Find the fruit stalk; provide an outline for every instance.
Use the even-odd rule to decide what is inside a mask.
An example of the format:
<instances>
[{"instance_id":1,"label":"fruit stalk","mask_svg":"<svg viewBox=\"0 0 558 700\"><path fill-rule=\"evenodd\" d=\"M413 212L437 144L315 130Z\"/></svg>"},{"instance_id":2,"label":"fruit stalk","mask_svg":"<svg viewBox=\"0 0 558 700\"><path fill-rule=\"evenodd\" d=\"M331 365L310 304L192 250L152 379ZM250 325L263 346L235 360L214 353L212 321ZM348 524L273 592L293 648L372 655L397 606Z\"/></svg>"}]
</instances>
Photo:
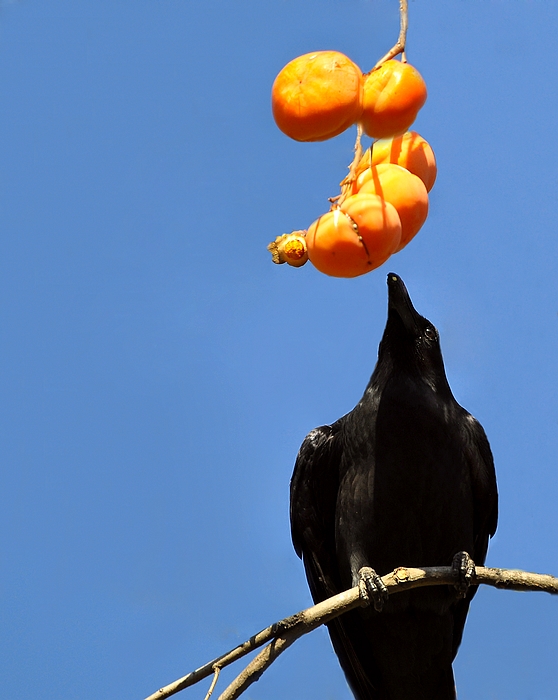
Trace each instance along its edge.
<instances>
[{"instance_id":1,"label":"fruit stalk","mask_svg":"<svg viewBox=\"0 0 558 700\"><path fill-rule=\"evenodd\" d=\"M385 62L402 53L402 61L406 62L405 52L407 31L408 27L408 0L400 0L400 31L397 43L377 62L373 69L374 70L380 66Z\"/></svg>"}]
</instances>

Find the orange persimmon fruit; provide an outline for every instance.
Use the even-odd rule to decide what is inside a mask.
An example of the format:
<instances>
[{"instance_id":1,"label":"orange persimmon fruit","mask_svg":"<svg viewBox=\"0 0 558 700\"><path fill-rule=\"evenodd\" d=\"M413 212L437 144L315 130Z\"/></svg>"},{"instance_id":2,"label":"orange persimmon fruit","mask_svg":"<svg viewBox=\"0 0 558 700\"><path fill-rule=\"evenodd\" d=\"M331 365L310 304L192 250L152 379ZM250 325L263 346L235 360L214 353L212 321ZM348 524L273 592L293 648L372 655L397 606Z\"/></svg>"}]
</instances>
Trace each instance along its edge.
<instances>
[{"instance_id":1,"label":"orange persimmon fruit","mask_svg":"<svg viewBox=\"0 0 558 700\"><path fill-rule=\"evenodd\" d=\"M425 186L420 178L398 165L392 164L380 164L365 171L370 173L370 178L364 183L356 196L363 195L367 193L378 195L395 207L400 218L402 231L400 241L394 253L400 251L416 234L425 222L428 212L428 194Z\"/></svg>"},{"instance_id":2,"label":"orange persimmon fruit","mask_svg":"<svg viewBox=\"0 0 558 700\"><path fill-rule=\"evenodd\" d=\"M427 141L416 132L408 131L403 134L389 139L381 139L373 143L372 150L372 162L370 162L370 149L366 150L357 167L356 173L357 177L356 184L354 191L358 191L364 180L363 172L372 165L391 163L402 166L422 180L428 192L433 188L437 174L437 166L433 150ZM369 179L369 175L364 179Z\"/></svg>"},{"instance_id":3,"label":"orange persimmon fruit","mask_svg":"<svg viewBox=\"0 0 558 700\"><path fill-rule=\"evenodd\" d=\"M391 58L376 69L364 76L362 111L360 122L365 133L369 136L375 138L384 138L399 134L407 130L414 121L420 109L426 101L427 93L425 82L417 70L409 64Z\"/></svg>"},{"instance_id":4,"label":"orange persimmon fruit","mask_svg":"<svg viewBox=\"0 0 558 700\"><path fill-rule=\"evenodd\" d=\"M272 109L274 118L279 128L288 136L299 141L322 141L340 134L359 119L362 109L362 73L359 67L343 54L336 51L320 51L306 54L292 60L280 72L274 82L272 89Z\"/></svg>"},{"instance_id":5,"label":"orange persimmon fruit","mask_svg":"<svg viewBox=\"0 0 558 700\"><path fill-rule=\"evenodd\" d=\"M366 273L382 265L399 246L401 235L401 222L395 208L376 194L357 194L347 198L340 207L323 215L310 226L306 238L309 259L318 270L330 276L352 278Z\"/></svg>"}]
</instances>

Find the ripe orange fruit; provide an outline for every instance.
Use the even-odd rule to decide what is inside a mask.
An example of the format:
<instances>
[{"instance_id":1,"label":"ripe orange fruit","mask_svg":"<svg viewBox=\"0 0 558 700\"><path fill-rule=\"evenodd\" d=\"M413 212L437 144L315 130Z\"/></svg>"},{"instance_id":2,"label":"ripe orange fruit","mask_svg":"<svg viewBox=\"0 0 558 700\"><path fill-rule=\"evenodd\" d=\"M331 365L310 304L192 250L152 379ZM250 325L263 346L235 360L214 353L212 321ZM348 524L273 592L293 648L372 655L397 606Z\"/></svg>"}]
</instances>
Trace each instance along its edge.
<instances>
[{"instance_id":1,"label":"ripe orange fruit","mask_svg":"<svg viewBox=\"0 0 558 700\"><path fill-rule=\"evenodd\" d=\"M398 247L401 236L401 222L394 207L375 194L357 194L347 198L340 207L322 216L310 226L306 238L309 259L319 271L331 276L352 278L366 273L382 265Z\"/></svg>"},{"instance_id":2,"label":"ripe orange fruit","mask_svg":"<svg viewBox=\"0 0 558 700\"><path fill-rule=\"evenodd\" d=\"M362 73L359 67L343 54L335 51L321 51L303 55L289 62L280 72L274 82L272 89L272 110L277 125L285 134L298 141L321 141L338 135L358 120L362 110Z\"/></svg>"},{"instance_id":3,"label":"ripe orange fruit","mask_svg":"<svg viewBox=\"0 0 558 700\"><path fill-rule=\"evenodd\" d=\"M437 175L436 160L432 149L426 140L415 131L408 131L403 134L389 139L382 139L375 142L372 149L372 165L387 163L393 163L401 166L420 178L424 183L428 192L432 189ZM355 191L358 191L364 180L359 182L359 178L366 169L370 167L370 149L367 149L357 167L357 177Z\"/></svg>"},{"instance_id":4,"label":"ripe orange fruit","mask_svg":"<svg viewBox=\"0 0 558 700\"><path fill-rule=\"evenodd\" d=\"M416 234L425 222L428 212L428 194L424 184L420 178L398 165L392 164L381 164L367 169L366 173L370 173L370 178L364 183L356 196L363 195L369 193L378 195L395 207L400 218L402 231L400 241L394 253L400 251Z\"/></svg>"},{"instance_id":5,"label":"ripe orange fruit","mask_svg":"<svg viewBox=\"0 0 558 700\"><path fill-rule=\"evenodd\" d=\"M418 71L409 64L392 59L387 61L364 77L363 88L363 109L360 121L364 131L369 136L375 138L389 137L406 131L414 121L420 109L426 100L427 92L425 83Z\"/></svg>"}]
</instances>

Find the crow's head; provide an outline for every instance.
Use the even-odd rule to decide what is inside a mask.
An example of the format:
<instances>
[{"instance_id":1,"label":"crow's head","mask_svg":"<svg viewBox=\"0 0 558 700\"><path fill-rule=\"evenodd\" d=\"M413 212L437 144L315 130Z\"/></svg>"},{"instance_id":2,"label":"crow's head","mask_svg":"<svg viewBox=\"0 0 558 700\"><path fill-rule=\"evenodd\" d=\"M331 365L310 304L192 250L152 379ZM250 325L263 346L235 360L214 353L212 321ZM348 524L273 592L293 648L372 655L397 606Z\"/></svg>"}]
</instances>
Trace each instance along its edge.
<instances>
[{"instance_id":1,"label":"crow's head","mask_svg":"<svg viewBox=\"0 0 558 700\"><path fill-rule=\"evenodd\" d=\"M385 363L390 366L391 371L401 371L420 375L435 389L447 384L437 329L430 321L419 314L414 308L404 283L398 275L389 272L387 280L388 288L388 315L386 327L379 349L379 364Z\"/></svg>"}]
</instances>

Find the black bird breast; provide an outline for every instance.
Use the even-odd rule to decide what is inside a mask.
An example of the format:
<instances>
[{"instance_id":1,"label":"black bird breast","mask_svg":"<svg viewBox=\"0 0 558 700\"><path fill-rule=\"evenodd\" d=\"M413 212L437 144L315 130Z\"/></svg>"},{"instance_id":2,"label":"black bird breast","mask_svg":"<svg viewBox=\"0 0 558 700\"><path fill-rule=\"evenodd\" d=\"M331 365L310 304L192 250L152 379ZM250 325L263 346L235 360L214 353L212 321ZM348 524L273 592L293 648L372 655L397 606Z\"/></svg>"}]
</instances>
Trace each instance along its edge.
<instances>
[{"instance_id":1,"label":"black bird breast","mask_svg":"<svg viewBox=\"0 0 558 700\"><path fill-rule=\"evenodd\" d=\"M372 388L347 419L343 427L343 454L340 465L338 498L336 506L336 531L337 551L343 586L355 585L354 575L363 566L373 566L381 576L399 566L449 565L457 551L474 552L473 514L473 498L469 468L456 424L463 410L457 403L447 406L429 387L413 386L405 377L387 382L378 399Z\"/></svg>"}]
</instances>

